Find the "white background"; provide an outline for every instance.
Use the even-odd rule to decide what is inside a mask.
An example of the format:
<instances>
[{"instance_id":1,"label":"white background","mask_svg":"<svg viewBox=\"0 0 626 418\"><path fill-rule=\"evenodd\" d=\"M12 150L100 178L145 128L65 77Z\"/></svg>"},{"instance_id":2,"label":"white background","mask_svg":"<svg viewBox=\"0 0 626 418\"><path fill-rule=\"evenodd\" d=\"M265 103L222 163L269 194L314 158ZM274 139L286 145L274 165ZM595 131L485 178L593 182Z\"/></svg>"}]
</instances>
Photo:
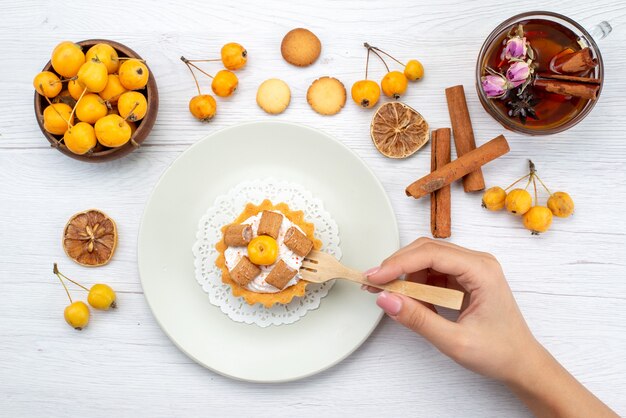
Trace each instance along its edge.
<instances>
[{"instance_id":1,"label":"white background","mask_svg":"<svg viewBox=\"0 0 626 418\"><path fill-rule=\"evenodd\" d=\"M341 79L348 88L364 74L365 40L405 60L417 57L426 67L425 79L410 86L404 101L422 113L433 127L450 126L443 89L454 84L464 84L479 145L505 131L481 108L474 90L474 63L482 41L499 22L516 13L537 8L562 12L588 27L608 19L615 31L600 44L606 65L606 80L600 101L584 122L567 132L549 137L529 137L507 132L512 152L483 169L488 185L505 185L525 173L527 158L532 158L549 187L571 193L577 205L572 219L556 219L550 232L534 238L513 217L480 209L480 195L466 195L458 183L452 189L453 242L495 254L502 263L516 297L534 333L573 374L618 412L626 415L626 279L624 206L626 202L626 92L624 44L625 3L612 0L531 3L496 1L371 1L156 2L143 0L57 4L41 1L1 2L0 11L0 411L7 416L389 416L528 416L528 412L503 386L462 369L412 333L386 318L363 346L338 366L302 381L275 385L260 385L229 380L199 366L174 347L155 322L144 299L137 272L136 239L144 205L159 176L178 155L201 138L224 127L251 120L283 120L311 125L339 139L364 159L384 185L396 212L403 245L429 232L429 200L414 201L403 194L405 186L430 170L430 146L404 161L391 161L377 153L368 134L372 111L362 110L350 101L339 115L324 118L311 111L304 97L311 81L327 74ZM140 149L122 160L98 165L75 161L50 148L36 125L32 106L32 80L59 41L109 38L126 44L145 57L157 80L161 100L158 118L151 135ZM241 87L231 99L219 100L218 117L207 125L194 121L186 107L196 88L179 57L209 58L218 56L221 45L232 40L243 44L249 52L249 65L239 73ZM72 263L63 253L60 241L63 226L72 213L93 207L102 209L118 222L120 241L114 259L108 266L91 270ZM94 312L91 326L79 333L63 323L64 292L51 271L55 260L66 274L90 284L106 281L118 291L120 308L114 312ZM284 63L278 48L285 32L303 25L318 34L324 47L317 63L303 70ZM283 78L292 88L292 103L284 114L271 118L255 105L256 87L269 77ZM382 65L372 61L371 76L383 77ZM202 79L203 88L209 93L209 80ZM199 187L210 187L210 178Z\"/></svg>"}]
</instances>

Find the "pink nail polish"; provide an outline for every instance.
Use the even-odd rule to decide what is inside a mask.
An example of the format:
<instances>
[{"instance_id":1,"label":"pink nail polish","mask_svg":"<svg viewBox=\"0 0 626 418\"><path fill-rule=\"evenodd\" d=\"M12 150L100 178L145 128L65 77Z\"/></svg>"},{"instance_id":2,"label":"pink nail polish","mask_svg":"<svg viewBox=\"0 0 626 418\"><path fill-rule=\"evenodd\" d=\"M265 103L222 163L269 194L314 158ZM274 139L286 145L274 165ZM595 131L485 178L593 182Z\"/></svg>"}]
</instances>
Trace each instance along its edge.
<instances>
[{"instance_id":1,"label":"pink nail polish","mask_svg":"<svg viewBox=\"0 0 626 418\"><path fill-rule=\"evenodd\" d=\"M402 300L398 297L383 290L378 296L376 302L378 306L382 309L389 315L394 316L398 315L402 308Z\"/></svg>"},{"instance_id":2,"label":"pink nail polish","mask_svg":"<svg viewBox=\"0 0 626 418\"><path fill-rule=\"evenodd\" d=\"M380 266L379 266L368 269L363 273L368 277L375 274L376 273L380 270Z\"/></svg>"}]
</instances>

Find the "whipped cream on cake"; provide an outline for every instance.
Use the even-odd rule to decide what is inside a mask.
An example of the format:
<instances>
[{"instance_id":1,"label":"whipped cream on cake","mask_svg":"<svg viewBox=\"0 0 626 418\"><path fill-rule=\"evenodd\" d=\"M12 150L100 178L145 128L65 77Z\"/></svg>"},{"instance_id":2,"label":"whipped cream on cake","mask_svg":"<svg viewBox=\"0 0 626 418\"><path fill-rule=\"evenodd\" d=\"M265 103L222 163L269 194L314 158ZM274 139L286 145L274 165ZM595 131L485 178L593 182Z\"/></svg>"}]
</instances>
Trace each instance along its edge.
<instances>
[{"instance_id":1,"label":"whipped cream on cake","mask_svg":"<svg viewBox=\"0 0 626 418\"><path fill-rule=\"evenodd\" d=\"M299 271L304 257L297 254L285 243L285 236L290 229L294 228L303 233L301 229L278 211L265 211L280 214L282 221L278 230L276 240L278 247L278 255L275 262L270 265L257 265L261 272L243 287L251 291L259 293L276 293L282 290L266 282L268 276L281 260L292 270ZM227 268L231 273L244 257L248 257L248 252L247 245L228 246L224 253L225 261ZM251 227L252 235L246 238L247 241L258 236L259 226L264 212L262 212L243 221L240 225L248 225ZM301 276L297 272L283 287L283 289L296 284L300 280Z\"/></svg>"}]
</instances>

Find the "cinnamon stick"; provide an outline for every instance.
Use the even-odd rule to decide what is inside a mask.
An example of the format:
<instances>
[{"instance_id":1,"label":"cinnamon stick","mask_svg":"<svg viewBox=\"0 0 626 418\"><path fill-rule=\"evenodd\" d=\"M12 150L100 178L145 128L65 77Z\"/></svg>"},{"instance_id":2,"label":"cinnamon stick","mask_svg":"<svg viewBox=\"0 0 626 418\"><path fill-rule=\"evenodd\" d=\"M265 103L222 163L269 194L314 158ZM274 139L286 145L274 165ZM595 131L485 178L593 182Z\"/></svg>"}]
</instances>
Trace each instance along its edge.
<instances>
[{"instance_id":1,"label":"cinnamon stick","mask_svg":"<svg viewBox=\"0 0 626 418\"><path fill-rule=\"evenodd\" d=\"M487 163L507 153L510 149L507 141L503 134L477 148L459 157L455 160L434 171L411 184L405 190L407 196L411 196L417 199L429 194L446 186L466 175L478 169Z\"/></svg>"},{"instance_id":2,"label":"cinnamon stick","mask_svg":"<svg viewBox=\"0 0 626 418\"><path fill-rule=\"evenodd\" d=\"M460 157L476 148L476 144L464 90L462 84L448 88L445 90L453 133L457 157ZM477 168L476 170L468 173L463 179L463 185L465 192L479 191L485 189L485 184L481 169Z\"/></svg>"},{"instance_id":3,"label":"cinnamon stick","mask_svg":"<svg viewBox=\"0 0 626 418\"><path fill-rule=\"evenodd\" d=\"M566 96L573 96L591 100L596 100L600 86L587 83L578 83L565 80L547 79L536 79L534 82L534 86L543 89L548 92Z\"/></svg>"},{"instance_id":4,"label":"cinnamon stick","mask_svg":"<svg viewBox=\"0 0 626 418\"><path fill-rule=\"evenodd\" d=\"M590 70L594 68L598 65L597 60L593 58L590 48L588 47L575 52L558 54L553 58L552 66L554 70L560 73L577 73Z\"/></svg>"},{"instance_id":5,"label":"cinnamon stick","mask_svg":"<svg viewBox=\"0 0 626 418\"><path fill-rule=\"evenodd\" d=\"M601 84L601 79L597 78L587 77L581 77L577 76L556 74L548 73L539 73L537 78L552 79L584 83L599 85Z\"/></svg>"},{"instance_id":6,"label":"cinnamon stick","mask_svg":"<svg viewBox=\"0 0 626 418\"><path fill-rule=\"evenodd\" d=\"M435 191L431 195L431 232L434 238L447 238L451 236L451 200L450 187L449 185ZM451 132L450 128L441 128L432 132L431 143L431 172L443 167L451 161Z\"/></svg>"}]
</instances>

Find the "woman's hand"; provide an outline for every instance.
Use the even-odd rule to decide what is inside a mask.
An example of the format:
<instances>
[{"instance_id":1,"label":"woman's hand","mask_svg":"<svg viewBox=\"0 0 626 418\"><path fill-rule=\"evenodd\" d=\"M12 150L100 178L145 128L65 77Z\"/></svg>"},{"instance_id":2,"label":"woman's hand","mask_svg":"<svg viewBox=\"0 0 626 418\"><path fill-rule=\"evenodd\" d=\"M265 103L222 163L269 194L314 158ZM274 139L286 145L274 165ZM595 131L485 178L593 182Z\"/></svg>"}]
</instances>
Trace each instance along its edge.
<instances>
[{"instance_id":1,"label":"woman's hand","mask_svg":"<svg viewBox=\"0 0 626 418\"><path fill-rule=\"evenodd\" d=\"M401 249L384 261L381 266L366 271L369 281L375 284L385 283L404 275L408 280L467 291L463 308L456 322L450 321L438 315L434 307L401 295L381 292L376 303L393 319L426 338L442 352L463 366L476 372L502 381L539 417L618 417L615 413L591 393L561 366L536 340L529 329L518 307L499 264L492 255L463 248L450 243L422 238ZM368 291L380 291L374 288L365 286Z\"/></svg>"},{"instance_id":2,"label":"woman's hand","mask_svg":"<svg viewBox=\"0 0 626 418\"><path fill-rule=\"evenodd\" d=\"M425 238L421 238L390 256L379 267L366 272L371 283L386 283L404 274L408 280L467 291L464 307L457 321L453 322L438 315L433 307L405 296L383 292L378 296L377 303L390 317L415 331L428 340L442 352L463 366L478 373L504 381L514 380L526 366L520 360L521 352L528 354L541 348L528 328L516 303L499 264L492 255L466 249L453 244Z\"/></svg>"}]
</instances>

